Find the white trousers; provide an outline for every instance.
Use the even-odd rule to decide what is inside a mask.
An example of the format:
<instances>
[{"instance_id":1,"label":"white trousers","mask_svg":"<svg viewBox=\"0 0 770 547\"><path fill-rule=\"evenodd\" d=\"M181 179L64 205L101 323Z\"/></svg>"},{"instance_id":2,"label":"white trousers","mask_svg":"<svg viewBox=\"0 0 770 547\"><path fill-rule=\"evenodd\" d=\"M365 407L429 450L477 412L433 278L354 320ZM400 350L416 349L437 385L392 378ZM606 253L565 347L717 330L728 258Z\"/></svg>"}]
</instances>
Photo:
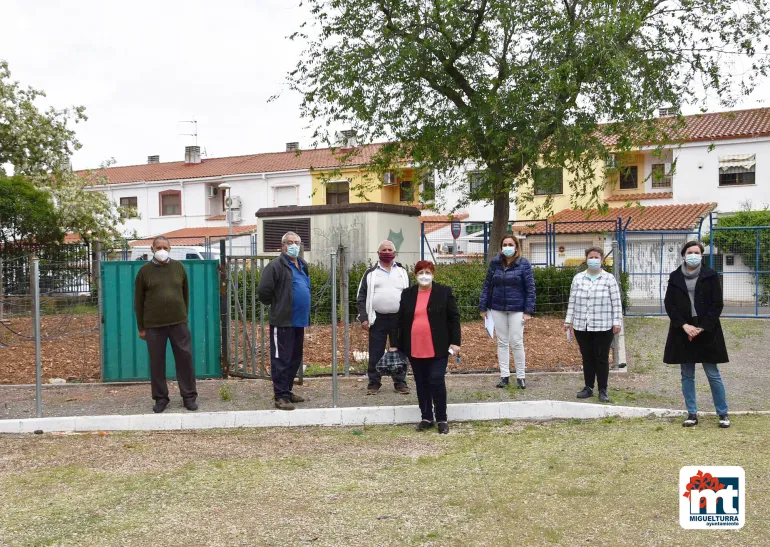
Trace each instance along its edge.
<instances>
[{"instance_id":1,"label":"white trousers","mask_svg":"<svg viewBox=\"0 0 770 547\"><path fill-rule=\"evenodd\" d=\"M510 351L512 347L517 379L525 379L525 354L523 338L524 325L523 320L523 312L505 312L490 309L497 337L499 369L501 377L506 378L510 376Z\"/></svg>"}]
</instances>

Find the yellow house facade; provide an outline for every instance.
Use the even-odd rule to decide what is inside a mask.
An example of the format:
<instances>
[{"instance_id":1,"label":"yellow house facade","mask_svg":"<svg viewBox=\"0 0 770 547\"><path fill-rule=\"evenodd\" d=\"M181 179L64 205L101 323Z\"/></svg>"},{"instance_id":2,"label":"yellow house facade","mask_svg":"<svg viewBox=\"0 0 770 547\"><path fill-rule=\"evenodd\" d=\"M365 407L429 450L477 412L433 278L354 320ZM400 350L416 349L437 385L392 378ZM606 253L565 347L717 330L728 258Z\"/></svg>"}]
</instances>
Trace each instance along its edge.
<instances>
[{"instance_id":1,"label":"yellow house facade","mask_svg":"<svg viewBox=\"0 0 770 547\"><path fill-rule=\"evenodd\" d=\"M614 155L609 163L601 161L596 164L594 185L601 185L600 197L609 207L620 207L629 202L643 202L647 205L657 205L671 203L673 199L672 168L673 150L664 150L660 153L649 150ZM573 208L571 183L575 177L568 169L535 169L532 180L520 187L521 195L534 194L533 202L517 201L517 219L532 219L532 209L544 205L549 196L552 200L552 213Z\"/></svg>"},{"instance_id":2,"label":"yellow house facade","mask_svg":"<svg viewBox=\"0 0 770 547\"><path fill-rule=\"evenodd\" d=\"M325 169L311 171L312 181L312 205L342 204L349 203L362 203L366 202L413 206L419 205L420 198L418 184L415 179L415 168L403 168L395 171L387 172L382 178L363 167L354 166L331 170Z\"/></svg>"}]
</instances>

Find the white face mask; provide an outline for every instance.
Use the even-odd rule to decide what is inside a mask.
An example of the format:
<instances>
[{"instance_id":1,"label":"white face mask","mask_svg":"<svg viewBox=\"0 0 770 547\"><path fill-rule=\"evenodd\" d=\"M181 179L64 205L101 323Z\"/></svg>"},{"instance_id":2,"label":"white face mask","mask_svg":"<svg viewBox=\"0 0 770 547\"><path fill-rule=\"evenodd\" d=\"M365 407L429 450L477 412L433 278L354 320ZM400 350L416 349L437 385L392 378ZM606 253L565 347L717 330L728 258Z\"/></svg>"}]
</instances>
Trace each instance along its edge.
<instances>
[{"instance_id":1,"label":"white face mask","mask_svg":"<svg viewBox=\"0 0 770 547\"><path fill-rule=\"evenodd\" d=\"M420 285L423 286L427 286L431 284L433 279L433 275L428 273L422 273L417 276L417 280Z\"/></svg>"},{"instance_id":2,"label":"white face mask","mask_svg":"<svg viewBox=\"0 0 770 547\"><path fill-rule=\"evenodd\" d=\"M166 262L169 258L169 253L167 250L161 249L154 252L154 258L159 262Z\"/></svg>"}]
</instances>

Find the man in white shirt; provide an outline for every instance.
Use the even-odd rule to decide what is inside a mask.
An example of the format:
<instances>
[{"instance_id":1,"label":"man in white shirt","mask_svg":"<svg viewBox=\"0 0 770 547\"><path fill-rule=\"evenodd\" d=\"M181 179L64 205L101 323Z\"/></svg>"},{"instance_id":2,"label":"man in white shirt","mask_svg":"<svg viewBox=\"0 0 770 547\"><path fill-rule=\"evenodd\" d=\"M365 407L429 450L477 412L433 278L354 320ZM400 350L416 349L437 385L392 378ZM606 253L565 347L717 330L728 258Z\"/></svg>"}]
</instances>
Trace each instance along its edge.
<instances>
[{"instance_id":1,"label":"man in white shirt","mask_svg":"<svg viewBox=\"0 0 770 547\"><path fill-rule=\"evenodd\" d=\"M358 317L363 329L369 331L369 350L368 373L369 381L366 394L375 395L381 387L381 375L376 369L376 365L385 353L386 343L390 337L390 345L395 347L398 327L397 315L402 291L410 286L408 271L395 261L396 252L393 243L389 241L383 241L378 248L378 263L366 271L360 283L357 297ZM410 393L406 383L406 372L405 374L393 378L395 391L402 394Z\"/></svg>"}]
</instances>

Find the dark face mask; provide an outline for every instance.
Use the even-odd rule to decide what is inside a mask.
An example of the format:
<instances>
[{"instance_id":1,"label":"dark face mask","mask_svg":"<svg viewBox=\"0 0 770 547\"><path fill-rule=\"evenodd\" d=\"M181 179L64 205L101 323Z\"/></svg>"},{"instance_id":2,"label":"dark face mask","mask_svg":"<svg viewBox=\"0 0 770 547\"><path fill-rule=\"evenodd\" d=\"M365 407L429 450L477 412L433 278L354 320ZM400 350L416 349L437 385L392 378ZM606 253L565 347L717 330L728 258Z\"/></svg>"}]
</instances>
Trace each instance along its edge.
<instances>
[{"instance_id":1,"label":"dark face mask","mask_svg":"<svg viewBox=\"0 0 770 547\"><path fill-rule=\"evenodd\" d=\"M386 264L390 264L395 258L395 253L393 252L380 252L378 253L379 259L380 261Z\"/></svg>"}]
</instances>

